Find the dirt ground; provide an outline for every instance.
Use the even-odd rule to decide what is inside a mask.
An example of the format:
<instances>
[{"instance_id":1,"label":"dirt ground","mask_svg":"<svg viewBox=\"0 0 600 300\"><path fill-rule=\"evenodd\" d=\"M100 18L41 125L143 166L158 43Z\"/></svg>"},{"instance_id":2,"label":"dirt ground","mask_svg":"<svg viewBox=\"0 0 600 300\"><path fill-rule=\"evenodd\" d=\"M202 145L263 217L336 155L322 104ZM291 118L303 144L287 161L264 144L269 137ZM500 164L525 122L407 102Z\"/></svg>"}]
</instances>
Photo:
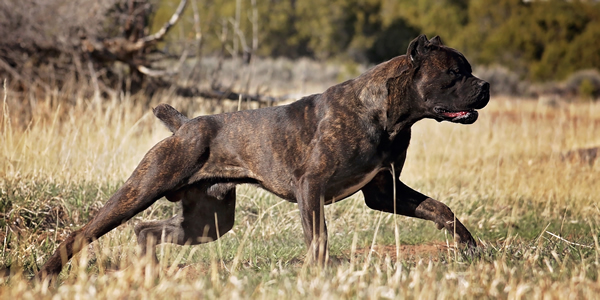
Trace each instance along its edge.
<instances>
[{"instance_id":1,"label":"dirt ground","mask_svg":"<svg viewBox=\"0 0 600 300\"><path fill-rule=\"evenodd\" d=\"M430 259L434 261L438 261L440 252L454 251L451 244L449 248L444 242L435 242L416 245L400 245L398 252L401 258L408 259ZM373 249L372 255L377 257L384 258L388 256L395 261L397 253L395 245L376 245ZM368 248L362 248L355 251L355 256L363 256L367 254L370 249Z\"/></svg>"}]
</instances>

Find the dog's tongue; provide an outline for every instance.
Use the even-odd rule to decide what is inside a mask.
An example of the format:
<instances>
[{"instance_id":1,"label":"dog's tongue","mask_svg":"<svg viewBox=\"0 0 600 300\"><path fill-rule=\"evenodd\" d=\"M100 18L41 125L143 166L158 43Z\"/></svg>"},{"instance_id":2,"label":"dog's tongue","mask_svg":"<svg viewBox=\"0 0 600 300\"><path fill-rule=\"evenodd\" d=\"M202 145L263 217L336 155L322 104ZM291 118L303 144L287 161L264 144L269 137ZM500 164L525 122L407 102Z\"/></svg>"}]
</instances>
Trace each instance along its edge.
<instances>
[{"instance_id":1,"label":"dog's tongue","mask_svg":"<svg viewBox=\"0 0 600 300\"><path fill-rule=\"evenodd\" d=\"M466 111L461 111L457 112L448 112L442 113L446 116L450 118L454 118L464 116L468 114L470 112Z\"/></svg>"}]
</instances>

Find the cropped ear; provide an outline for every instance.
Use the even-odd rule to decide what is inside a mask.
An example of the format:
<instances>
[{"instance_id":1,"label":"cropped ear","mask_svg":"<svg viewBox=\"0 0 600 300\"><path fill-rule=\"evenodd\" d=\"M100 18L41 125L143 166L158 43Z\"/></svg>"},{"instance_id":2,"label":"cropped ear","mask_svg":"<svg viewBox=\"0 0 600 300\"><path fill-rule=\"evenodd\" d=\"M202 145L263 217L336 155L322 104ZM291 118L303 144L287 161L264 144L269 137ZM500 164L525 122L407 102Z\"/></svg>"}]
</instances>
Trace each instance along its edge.
<instances>
[{"instance_id":1,"label":"cropped ear","mask_svg":"<svg viewBox=\"0 0 600 300\"><path fill-rule=\"evenodd\" d=\"M407 55L413 63L418 63L420 60L421 56L425 54L428 50L427 47L430 43L425 35L419 35L418 37L411 41L411 42L408 47L407 51Z\"/></svg>"},{"instance_id":2,"label":"cropped ear","mask_svg":"<svg viewBox=\"0 0 600 300\"><path fill-rule=\"evenodd\" d=\"M436 36L432 38L429 41L429 43L432 45L438 46L442 46L443 44L441 38L438 36Z\"/></svg>"}]
</instances>

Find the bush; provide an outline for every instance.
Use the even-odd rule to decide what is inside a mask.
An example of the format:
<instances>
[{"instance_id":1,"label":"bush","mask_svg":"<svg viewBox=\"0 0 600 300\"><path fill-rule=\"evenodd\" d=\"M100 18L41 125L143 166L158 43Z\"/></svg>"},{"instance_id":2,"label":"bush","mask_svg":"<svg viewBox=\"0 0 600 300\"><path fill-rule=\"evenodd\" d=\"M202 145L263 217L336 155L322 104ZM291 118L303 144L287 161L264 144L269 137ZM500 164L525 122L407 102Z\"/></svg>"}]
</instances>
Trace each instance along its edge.
<instances>
[{"instance_id":1,"label":"bush","mask_svg":"<svg viewBox=\"0 0 600 300\"><path fill-rule=\"evenodd\" d=\"M592 82L588 79L586 78L580 83L579 88L579 94L581 97L589 99L589 98L593 98L593 94L595 93L595 89Z\"/></svg>"},{"instance_id":2,"label":"bush","mask_svg":"<svg viewBox=\"0 0 600 300\"><path fill-rule=\"evenodd\" d=\"M582 98L593 99L598 99L600 96L600 71L593 69L591 70L586 70L578 71L569 76L565 82L564 87L566 93L568 94L577 96Z\"/></svg>"},{"instance_id":3,"label":"bush","mask_svg":"<svg viewBox=\"0 0 600 300\"><path fill-rule=\"evenodd\" d=\"M521 80L517 74L502 66L483 67L479 67L475 68L474 74L478 77L489 82L491 90L490 91L492 95L502 95L517 96L522 95L527 92L528 85L525 81Z\"/></svg>"}]
</instances>

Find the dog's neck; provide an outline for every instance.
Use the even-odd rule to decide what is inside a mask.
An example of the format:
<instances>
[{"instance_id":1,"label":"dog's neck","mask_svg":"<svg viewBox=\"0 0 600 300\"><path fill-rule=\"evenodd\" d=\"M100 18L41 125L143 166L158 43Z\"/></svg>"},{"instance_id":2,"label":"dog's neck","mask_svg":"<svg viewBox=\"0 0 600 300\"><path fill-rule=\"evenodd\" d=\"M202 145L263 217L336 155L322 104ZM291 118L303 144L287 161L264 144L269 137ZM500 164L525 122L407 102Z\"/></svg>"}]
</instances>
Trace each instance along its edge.
<instances>
[{"instance_id":1,"label":"dog's neck","mask_svg":"<svg viewBox=\"0 0 600 300\"><path fill-rule=\"evenodd\" d=\"M416 71L407 57L404 55L392 59L386 62L379 64L355 79L347 86L355 90L357 104L356 108L362 110L363 118L373 120L380 125L378 130L389 139L392 140L401 132L405 130L409 130L413 124L423 118L421 109L417 104L418 95L412 87L413 76Z\"/></svg>"},{"instance_id":2,"label":"dog's neck","mask_svg":"<svg viewBox=\"0 0 600 300\"><path fill-rule=\"evenodd\" d=\"M389 133L390 137L394 137L399 132L403 130L408 129L415 123L422 118L419 113L418 108L413 105L414 101L408 100L415 97L414 91L407 85L401 85L397 82L404 82L399 78L392 78L388 84L388 93L386 101L386 117L385 130Z\"/></svg>"},{"instance_id":3,"label":"dog's neck","mask_svg":"<svg viewBox=\"0 0 600 300\"><path fill-rule=\"evenodd\" d=\"M419 97L417 91L414 90L412 82L416 69L411 67L407 57L402 56L398 68L397 75L387 79L386 85L387 95L384 106L386 111L385 129L391 139L394 139L398 133L410 129L412 125L423 118L423 113L421 107L417 105Z\"/></svg>"}]
</instances>

